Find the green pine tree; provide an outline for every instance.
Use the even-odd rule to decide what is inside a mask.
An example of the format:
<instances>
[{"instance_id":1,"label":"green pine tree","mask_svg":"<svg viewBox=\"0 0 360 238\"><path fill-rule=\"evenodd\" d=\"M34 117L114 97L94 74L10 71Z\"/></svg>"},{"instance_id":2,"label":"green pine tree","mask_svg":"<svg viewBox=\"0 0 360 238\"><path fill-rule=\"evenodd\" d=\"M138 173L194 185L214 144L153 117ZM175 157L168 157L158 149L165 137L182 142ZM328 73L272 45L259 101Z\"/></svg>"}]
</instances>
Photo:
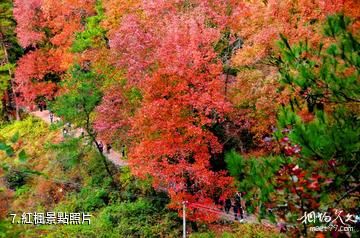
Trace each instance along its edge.
<instances>
[{"instance_id":1,"label":"green pine tree","mask_svg":"<svg viewBox=\"0 0 360 238\"><path fill-rule=\"evenodd\" d=\"M325 39L331 43L326 45L320 44L318 48L312 48L305 42L291 47L284 37L280 43L282 57L279 65L281 77L286 86L299 93L294 93L289 106L283 108L280 113L278 122L280 128L292 127L288 136L292 142L300 145L302 149L301 153L303 166L309 166L313 160L336 163L336 167L330 176L334 181L332 188L350 196L359 186L359 175L358 170L360 153L360 119L359 115L360 109L360 41L350 30L351 20L341 15L328 17L324 30ZM297 113L304 108L314 117L310 122L305 122Z\"/></svg>"},{"instance_id":2,"label":"green pine tree","mask_svg":"<svg viewBox=\"0 0 360 238\"><path fill-rule=\"evenodd\" d=\"M281 79L285 86L293 92L290 104L282 108L278 117L278 128L287 128L291 130L285 135L278 130L276 137L280 140L285 136L289 138L290 143L298 146L301 150L299 157L292 159L292 163L296 164L306 172L305 179L308 192L316 204L315 208L324 211L329 208L336 208L350 211L356 208L358 202L356 194L360 187L359 179L360 137L360 80L360 42L356 35L351 32L351 20L341 14L328 17L324 29L324 43L317 47L311 46L305 41L291 47L284 36L280 42L281 56L279 63ZM313 209L306 199L301 199L302 214L307 209ZM306 113L307 118L301 117L301 111ZM306 225L303 231L306 232Z\"/></svg>"},{"instance_id":3,"label":"green pine tree","mask_svg":"<svg viewBox=\"0 0 360 238\"><path fill-rule=\"evenodd\" d=\"M341 15L329 16L324 26L324 37L322 43L317 46L311 46L305 41L291 46L283 35L279 43L280 49L280 56L277 62L282 83L282 89L286 88L292 92L290 102L279 109L277 130L273 134L273 143L278 144L282 152L279 157L245 158L233 152L227 154L227 162L229 171L239 182L239 189L248 192L248 200L253 196L258 198L249 201L254 206L260 206L259 201L268 206L278 208L285 202L288 206L281 212L271 213L286 219L290 223L297 224L303 233L307 234L307 226L298 224L296 219L301 217L305 211L309 212L313 210L325 211L329 208L343 209L347 211L353 211L358 205L359 178L360 138L360 84L359 80L360 52L359 36L351 32L351 20ZM270 215L267 210L263 209L262 214Z\"/></svg>"}]
</instances>

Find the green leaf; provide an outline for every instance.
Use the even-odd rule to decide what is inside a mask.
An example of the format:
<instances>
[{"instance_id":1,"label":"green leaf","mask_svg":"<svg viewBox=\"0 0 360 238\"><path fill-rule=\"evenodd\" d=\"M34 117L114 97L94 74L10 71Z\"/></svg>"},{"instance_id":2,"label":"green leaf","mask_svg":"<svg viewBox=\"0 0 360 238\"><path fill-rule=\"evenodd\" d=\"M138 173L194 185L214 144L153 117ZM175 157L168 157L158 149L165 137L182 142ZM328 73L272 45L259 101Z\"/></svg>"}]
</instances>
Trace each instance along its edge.
<instances>
[{"instance_id":1,"label":"green leaf","mask_svg":"<svg viewBox=\"0 0 360 238\"><path fill-rule=\"evenodd\" d=\"M18 156L20 162L25 162L27 160L27 156L24 150L21 150L21 151Z\"/></svg>"},{"instance_id":2,"label":"green leaf","mask_svg":"<svg viewBox=\"0 0 360 238\"><path fill-rule=\"evenodd\" d=\"M4 143L0 142L0 150L5 151L5 153L8 154L6 155L10 157L14 155L14 150L8 145Z\"/></svg>"},{"instance_id":3,"label":"green leaf","mask_svg":"<svg viewBox=\"0 0 360 238\"><path fill-rule=\"evenodd\" d=\"M46 177L47 177L44 173L34 170L28 169L24 169L23 172L26 173L36 175L42 175Z\"/></svg>"},{"instance_id":4,"label":"green leaf","mask_svg":"<svg viewBox=\"0 0 360 238\"><path fill-rule=\"evenodd\" d=\"M0 150L7 151L5 150L9 147L7 145L1 142L0 143Z\"/></svg>"},{"instance_id":5,"label":"green leaf","mask_svg":"<svg viewBox=\"0 0 360 238\"><path fill-rule=\"evenodd\" d=\"M7 163L2 163L1 165L0 163L0 168L1 168L5 171L9 171L10 167Z\"/></svg>"},{"instance_id":6,"label":"green leaf","mask_svg":"<svg viewBox=\"0 0 360 238\"><path fill-rule=\"evenodd\" d=\"M9 146L5 151L8 157L9 156L10 157L14 155L14 149L13 151L12 147Z\"/></svg>"},{"instance_id":7,"label":"green leaf","mask_svg":"<svg viewBox=\"0 0 360 238\"><path fill-rule=\"evenodd\" d=\"M12 137L10 140L12 143L16 143L18 141L19 137L19 132L16 132Z\"/></svg>"}]
</instances>

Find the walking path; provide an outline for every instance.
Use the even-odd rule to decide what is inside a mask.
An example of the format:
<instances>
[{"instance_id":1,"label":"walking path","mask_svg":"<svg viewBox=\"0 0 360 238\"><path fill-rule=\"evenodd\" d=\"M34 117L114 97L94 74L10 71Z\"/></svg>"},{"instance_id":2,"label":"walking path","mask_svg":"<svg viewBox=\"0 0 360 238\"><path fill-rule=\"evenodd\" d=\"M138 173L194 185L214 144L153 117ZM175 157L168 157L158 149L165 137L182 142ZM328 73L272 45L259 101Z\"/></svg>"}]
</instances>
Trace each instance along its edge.
<instances>
[{"instance_id":1,"label":"walking path","mask_svg":"<svg viewBox=\"0 0 360 238\"><path fill-rule=\"evenodd\" d=\"M258 219L254 214L246 214L246 212L243 216L245 217L240 221L235 219L235 214L232 210L234 209L231 209L228 214L223 209L220 209L216 207L211 207L196 203L191 203L187 206L197 209L199 209L206 212L216 214L222 219L227 221L231 221L243 223L252 224L260 224L267 227L272 228L277 227L268 220L264 219L263 218L260 222ZM240 219L239 214L238 215L238 219Z\"/></svg>"},{"instance_id":2,"label":"walking path","mask_svg":"<svg viewBox=\"0 0 360 238\"><path fill-rule=\"evenodd\" d=\"M215 213L217 214L224 219L229 221L234 220L234 214L233 212L227 213L223 211L216 208L209 207L198 204L191 204L192 207L206 211L210 213ZM128 165L126 161L121 159L122 157L121 153L118 152L112 149L109 154L104 152L104 156L110 161L114 164L119 167L123 167ZM30 114L41 119L48 124L51 124L50 116L50 112L47 110L40 111L38 110L39 111L34 111L30 112ZM240 222L245 223L256 224L260 224L260 223L257 219L255 215L249 214L251 215L244 216L244 219ZM81 128L75 128L74 131L73 136L79 137L81 134ZM266 220L262 220L261 223L263 225L271 227L274 227L274 225L270 223L270 222ZM54 122L61 121L61 120L58 116L57 118L54 114L53 121Z\"/></svg>"},{"instance_id":3,"label":"walking path","mask_svg":"<svg viewBox=\"0 0 360 238\"><path fill-rule=\"evenodd\" d=\"M127 162L126 161L121 159L122 158L122 154L112 149L111 149L110 153L103 153L106 158L110 161L117 166L122 167L127 166ZM41 111L37 110L39 111L34 111L30 112L30 114L37 117L41 119L48 124L51 124L50 115L50 114L49 110L45 110ZM81 128L78 128L74 129L74 134L72 134L76 137L79 137L81 134ZM61 121L61 120L58 116L57 118L54 114L53 121L54 122Z\"/></svg>"}]
</instances>

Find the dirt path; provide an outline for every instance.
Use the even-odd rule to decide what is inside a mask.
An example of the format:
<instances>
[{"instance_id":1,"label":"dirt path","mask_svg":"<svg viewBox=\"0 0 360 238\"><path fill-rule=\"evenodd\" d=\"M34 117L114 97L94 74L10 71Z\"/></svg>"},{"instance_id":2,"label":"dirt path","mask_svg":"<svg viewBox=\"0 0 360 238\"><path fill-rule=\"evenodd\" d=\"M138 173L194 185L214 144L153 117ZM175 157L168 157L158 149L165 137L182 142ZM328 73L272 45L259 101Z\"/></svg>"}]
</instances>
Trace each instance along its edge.
<instances>
[{"instance_id":1,"label":"dirt path","mask_svg":"<svg viewBox=\"0 0 360 238\"><path fill-rule=\"evenodd\" d=\"M196 203L192 203L188 205L190 206L208 213L217 214L221 219L229 221L244 223L251 224L260 224L267 227L271 228L275 228L277 227L268 220L264 219L263 218L260 222L258 219L254 214L246 214L245 212L243 219L239 221L240 218L238 214L238 220L235 220L235 215L232 208L230 209L229 213L225 213L224 209L220 209L216 207L211 207Z\"/></svg>"},{"instance_id":2,"label":"dirt path","mask_svg":"<svg viewBox=\"0 0 360 238\"><path fill-rule=\"evenodd\" d=\"M112 149L108 155L108 153L104 153L104 156L110 161L117 166L122 167L127 166L127 162L126 161L121 159L122 157L121 153L116 151ZM34 111L30 112L30 114L41 119L45 122L50 125L51 123L50 117L50 113L48 110L44 110L42 111ZM72 131L72 135L76 137L79 137L81 134L81 129L79 128L77 128ZM59 120L62 120L58 117L54 116L53 121L55 122Z\"/></svg>"}]
</instances>

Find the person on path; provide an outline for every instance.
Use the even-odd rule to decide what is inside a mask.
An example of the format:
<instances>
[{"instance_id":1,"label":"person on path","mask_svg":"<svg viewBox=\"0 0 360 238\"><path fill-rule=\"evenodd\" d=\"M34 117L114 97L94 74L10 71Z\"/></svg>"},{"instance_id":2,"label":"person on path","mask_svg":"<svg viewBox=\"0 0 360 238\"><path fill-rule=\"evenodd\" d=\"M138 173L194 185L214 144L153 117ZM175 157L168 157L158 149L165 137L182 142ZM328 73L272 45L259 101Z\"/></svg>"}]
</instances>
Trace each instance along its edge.
<instances>
[{"instance_id":1,"label":"person on path","mask_svg":"<svg viewBox=\"0 0 360 238\"><path fill-rule=\"evenodd\" d=\"M50 119L50 123L52 124L53 123L54 115L51 111L49 115Z\"/></svg>"},{"instance_id":2,"label":"person on path","mask_svg":"<svg viewBox=\"0 0 360 238\"><path fill-rule=\"evenodd\" d=\"M43 110L42 101L41 101L38 103L38 107L41 113Z\"/></svg>"},{"instance_id":3,"label":"person on path","mask_svg":"<svg viewBox=\"0 0 360 238\"><path fill-rule=\"evenodd\" d=\"M229 213L229 212L232 206L232 203L230 198L227 198L225 201L225 211L228 215Z\"/></svg>"},{"instance_id":4,"label":"person on path","mask_svg":"<svg viewBox=\"0 0 360 238\"><path fill-rule=\"evenodd\" d=\"M66 137L68 135L68 131L64 126L63 131L63 137Z\"/></svg>"},{"instance_id":5,"label":"person on path","mask_svg":"<svg viewBox=\"0 0 360 238\"><path fill-rule=\"evenodd\" d=\"M45 101L40 101L38 105L39 108L41 112L44 110L46 110L46 105Z\"/></svg>"},{"instance_id":6,"label":"person on path","mask_svg":"<svg viewBox=\"0 0 360 238\"><path fill-rule=\"evenodd\" d=\"M122 157L125 157L125 145L123 145L122 148L121 153L122 151Z\"/></svg>"},{"instance_id":7,"label":"person on path","mask_svg":"<svg viewBox=\"0 0 360 238\"><path fill-rule=\"evenodd\" d=\"M111 144L106 144L107 155L108 153L109 155L112 148Z\"/></svg>"},{"instance_id":8,"label":"person on path","mask_svg":"<svg viewBox=\"0 0 360 238\"><path fill-rule=\"evenodd\" d=\"M246 204L246 199L245 201L244 197L246 193L244 192L242 192L240 193L241 197L241 208L243 216L245 216Z\"/></svg>"},{"instance_id":9,"label":"person on path","mask_svg":"<svg viewBox=\"0 0 360 238\"><path fill-rule=\"evenodd\" d=\"M238 220L238 213L240 213L240 220L238 221L242 221L243 219L243 214L241 206L241 196L240 192L237 192L234 199L235 200L234 205L234 212L235 220Z\"/></svg>"},{"instance_id":10,"label":"person on path","mask_svg":"<svg viewBox=\"0 0 360 238\"><path fill-rule=\"evenodd\" d=\"M98 147L99 147L99 151L101 152L102 155L104 147L102 142L100 141Z\"/></svg>"}]
</instances>

